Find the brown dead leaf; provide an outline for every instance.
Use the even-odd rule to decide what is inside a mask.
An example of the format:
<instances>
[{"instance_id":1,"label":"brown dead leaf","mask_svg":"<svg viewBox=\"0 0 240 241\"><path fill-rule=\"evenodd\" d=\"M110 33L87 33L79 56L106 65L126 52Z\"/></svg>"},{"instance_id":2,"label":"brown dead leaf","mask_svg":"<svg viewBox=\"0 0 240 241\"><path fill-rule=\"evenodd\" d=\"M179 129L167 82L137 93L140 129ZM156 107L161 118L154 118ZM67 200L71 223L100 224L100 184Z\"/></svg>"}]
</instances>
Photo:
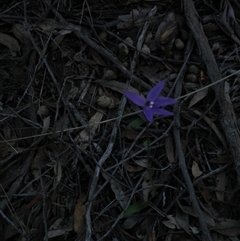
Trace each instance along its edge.
<instances>
[{"instance_id":1,"label":"brown dead leaf","mask_svg":"<svg viewBox=\"0 0 240 241\"><path fill-rule=\"evenodd\" d=\"M161 222L165 225L165 226L171 229L180 229L180 227L177 222L175 217L172 215L167 215L167 217L169 220Z\"/></svg>"},{"instance_id":2,"label":"brown dead leaf","mask_svg":"<svg viewBox=\"0 0 240 241\"><path fill-rule=\"evenodd\" d=\"M98 80L95 82L107 88L109 88L122 94L125 90L129 90L135 93L139 94L139 91L135 88L131 86L129 86L125 83L120 82L113 80L114 81Z\"/></svg>"},{"instance_id":3,"label":"brown dead leaf","mask_svg":"<svg viewBox=\"0 0 240 241\"><path fill-rule=\"evenodd\" d=\"M169 37L177 30L177 26L171 26L170 28L166 29L164 33L162 35L160 39L161 42L163 43L167 41L168 41Z\"/></svg>"},{"instance_id":4,"label":"brown dead leaf","mask_svg":"<svg viewBox=\"0 0 240 241\"><path fill-rule=\"evenodd\" d=\"M139 135L139 131L138 131L131 129L129 130L127 130L123 131L122 135L123 139L124 137L130 140L135 140L138 135ZM139 138L140 139L148 137L148 135L143 133Z\"/></svg>"},{"instance_id":5,"label":"brown dead leaf","mask_svg":"<svg viewBox=\"0 0 240 241\"><path fill-rule=\"evenodd\" d=\"M90 51L90 53L94 61L100 65L105 67L106 66L107 66L105 62L98 52L91 48Z\"/></svg>"},{"instance_id":6,"label":"brown dead leaf","mask_svg":"<svg viewBox=\"0 0 240 241\"><path fill-rule=\"evenodd\" d=\"M202 117L206 122L214 131L218 137L219 139L222 143L226 150L227 148L228 150L228 145L226 140L222 133L220 132L215 123L211 119L204 115L202 115L202 113L200 111L196 110L192 111L198 115L198 116L202 116Z\"/></svg>"},{"instance_id":7,"label":"brown dead leaf","mask_svg":"<svg viewBox=\"0 0 240 241\"><path fill-rule=\"evenodd\" d=\"M89 129L84 129L75 137L75 141L82 143L81 148L85 149L87 148L89 144L88 142L93 139L94 135L95 135L96 131L99 126L103 116L103 114L99 112L96 112L94 116L89 120Z\"/></svg>"},{"instance_id":8,"label":"brown dead leaf","mask_svg":"<svg viewBox=\"0 0 240 241\"><path fill-rule=\"evenodd\" d=\"M86 195L82 195L78 200L74 210L74 231L79 234L80 233L85 229L85 222L84 217L86 213L86 205L84 203L86 200Z\"/></svg>"},{"instance_id":9,"label":"brown dead leaf","mask_svg":"<svg viewBox=\"0 0 240 241\"><path fill-rule=\"evenodd\" d=\"M21 41L23 43L27 42L26 41L28 42L29 37L28 33L25 29L23 25L24 24L20 24L16 23L15 25L14 23L12 27L13 33L17 39Z\"/></svg>"},{"instance_id":10,"label":"brown dead leaf","mask_svg":"<svg viewBox=\"0 0 240 241\"><path fill-rule=\"evenodd\" d=\"M39 28L45 32L48 32L53 30L54 29L68 29L68 27L66 25L56 21L55 19L45 18L39 23L37 24L38 28Z\"/></svg>"},{"instance_id":11,"label":"brown dead leaf","mask_svg":"<svg viewBox=\"0 0 240 241\"><path fill-rule=\"evenodd\" d=\"M203 174L203 172L201 171L197 162L193 160L192 169L192 173L194 177L194 179L195 179Z\"/></svg>"},{"instance_id":12,"label":"brown dead leaf","mask_svg":"<svg viewBox=\"0 0 240 241\"><path fill-rule=\"evenodd\" d=\"M143 200L146 202L148 202L148 198L150 191L151 193L152 188L146 180L144 180L142 184L143 192Z\"/></svg>"},{"instance_id":13,"label":"brown dead leaf","mask_svg":"<svg viewBox=\"0 0 240 241\"><path fill-rule=\"evenodd\" d=\"M148 161L148 159L142 159L134 161L137 165L142 167L147 168L149 164Z\"/></svg>"},{"instance_id":14,"label":"brown dead leaf","mask_svg":"<svg viewBox=\"0 0 240 241\"><path fill-rule=\"evenodd\" d=\"M114 193L117 200L122 208L125 209L127 205L128 201L129 198L125 196L125 192L122 189L122 187L120 183L116 180L110 177L103 172L102 173L103 177L108 181L110 182L111 188Z\"/></svg>"},{"instance_id":15,"label":"brown dead leaf","mask_svg":"<svg viewBox=\"0 0 240 241\"><path fill-rule=\"evenodd\" d=\"M132 216L126 218L125 220L121 226L121 228L128 230L133 228L140 220L141 218L140 216L136 216L132 215Z\"/></svg>"},{"instance_id":16,"label":"brown dead leaf","mask_svg":"<svg viewBox=\"0 0 240 241\"><path fill-rule=\"evenodd\" d=\"M69 120L69 118L67 114L64 115L58 120L54 123L54 131L57 133L53 133L53 135L48 138L56 138L60 135L60 131L62 131L68 128Z\"/></svg>"},{"instance_id":17,"label":"brown dead leaf","mask_svg":"<svg viewBox=\"0 0 240 241\"><path fill-rule=\"evenodd\" d=\"M21 51L20 50L20 46L17 40L14 38L6 34L0 32L0 44L2 44L8 47L10 51L17 52Z\"/></svg>"},{"instance_id":18,"label":"brown dead leaf","mask_svg":"<svg viewBox=\"0 0 240 241\"><path fill-rule=\"evenodd\" d=\"M211 193L207 188L204 182L202 181L200 181L197 185L202 196L206 202L207 203L209 203L212 198Z\"/></svg>"},{"instance_id":19,"label":"brown dead leaf","mask_svg":"<svg viewBox=\"0 0 240 241\"><path fill-rule=\"evenodd\" d=\"M55 188L60 182L62 177L62 165L60 161L59 162L58 160L54 166L55 180L56 180L55 184Z\"/></svg>"},{"instance_id":20,"label":"brown dead leaf","mask_svg":"<svg viewBox=\"0 0 240 241\"><path fill-rule=\"evenodd\" d=\"M204 89L203 89L196 93L193 97L189 104L188 108L192 107L194 105L200 101L205 97L206 97L208 92L208 88Z\"/></svg>"},{"instance_id":21,"label":"brown dead leaf","mask_svg":"<svg viewBox=\"0 0 240 241\"><path fill-rule=\"evenodd\" d=\"M130 165L127 161L125 164L124 162L124 168L129 172L138 172L144 169L142 168L144 167L136 166L138 167Z\"/></svg>"},{"instance_id":22,"label":"brown dead leaf","mask_svg":"<svg viewBox=\"0 0 240 241\"><path fill-rule=\"evenodd\" d=\"M134 25L134 26L138 26L142 24L144 22L144 18L146 14L146 12L137 9L133 9L130 13L131 14L124 15L120 15L118 18L121 22L118 23L117 26L118 29L126 29Z\"/></svg>"},{"instance_id":23,"label":"brown dead leaf","mask_svg":"<svg viewBox=\"0 0 240 241\"><path fill-rule=\"evenodd\" d=\"M188 214L184 213L179 207L177 210L175 219L178 225L186 232L190 235L190 231L189 226L190 228L189 222L189 218Z\"/></svg>"},{"instance_id":24,"label":"brown dead leaf","mask_svg":"<svg viewBox=\"0 0 240 241\"><path fill-rule=\"evenodd\" d=\"M36 178L40 177L39 176L39 167L41 168L45 168L46 166L46 162L47 158L46 153L43 148L39 148L33 160L32 161L31 167L32 173L32 175Z\"/></svg>"},{"instance_id":25,"label":"brown dead leaf","mask_svg":"<svg viewBox=\"0 0 240 241\"><path fill-rule=\"evenodd\" d=\"M225 192L226 182L226 173L224 172L222 172L217 174L216 183L216 189L219 191L216 191L216 196L218 201L224 201Z\"/></svg>"},{"instance_id":26,"label":"brown dead leaf","mask_svg":"<svg viewBox=\"0 0 240 241\"><path fill-rule=\"evenodd\" d=\"M178 199L178 204L182 211L194 217L198 217L197 216L194 209L192 208L194 207L184 205L183 206L179 200ZM211 215L206 212L202 211L204 218L205 222L212 227L216 226L215 225L215 221L212 217Z\"/></svg>"},{"instance_id":27,"label":"brown dead leaf","mask_svg":"<svg viewBox=\"0 0 240 241\"><path fill-rule=\"evenodd\" d=\"M70 223L72 222L69 222L67 223L71 225L66 227L65 226L63 227L61 223L63 222L63 218L60 218L56 220L50 227L48 233L48 238L52 238L60 236L66 234L73 229L72 225Z\"/></svg>"},{"instance_id":28,"label":"brown dead leaf","mask_svg":"<svg viewBox=\"0 0 240 241\"><path fill-rule=\"evenodd\" d=\"M162 21L161 21L156 33L155 37L154 39L156 43L159 43L159 41L163 42L168 41L168 37L177 29L176 27L176 23L175 14L172 12L170 12L170 13L166 15Z\"/></svg>"},{"instance_id":29,"label":"brown dead leaf","mask_svg":"<svg viewBox=\"0 0 240 241\"><path fill-rule=\"evenodd\" d=\"M224 235L229 236L236 237L240 235L240 221L238 221L231 219L227 219L221 222L216 223L216 225L213 229L212 227L211 230L215 230L214 231Z\"/></svg>"},{"instance_id":30,"label":"brown dead leaf","mask_svg":"<svg viewBox=\"0 0 240 241\"><path fill-rule=\"evenodd\" d=\"M221 156L213 158L209 160L210 163L223 164L225 164L231 161L231 156L227 155L221 155Z\"/></svg>"},{"instance_id":31,"label":"brown dead leaf","mask_svg":"<svg viewBox=\"0 0 240 241\"><path fill-rule=\"evenodd\" d=\"M170 134L165 138L165 149L166 153L169 163L175 163L174 152L174 147L172 137Z\"/></svg>"},{"instance_id":32,"label":"brown dead leaf","mask_svg":"<svg viewBox=\"0 0 240 241\"><path fill-rule=\"evenodd\" d=\"M158 74L154 73L152 69L148 67L144 67L143 65L140 70L143 76L148 79L151 83L155 84L159 82L160 79L164 79L162 78L166 76L161 76L161 74ZM161 72L162 74L162 71Z\"/></svg>"}]
</instances>

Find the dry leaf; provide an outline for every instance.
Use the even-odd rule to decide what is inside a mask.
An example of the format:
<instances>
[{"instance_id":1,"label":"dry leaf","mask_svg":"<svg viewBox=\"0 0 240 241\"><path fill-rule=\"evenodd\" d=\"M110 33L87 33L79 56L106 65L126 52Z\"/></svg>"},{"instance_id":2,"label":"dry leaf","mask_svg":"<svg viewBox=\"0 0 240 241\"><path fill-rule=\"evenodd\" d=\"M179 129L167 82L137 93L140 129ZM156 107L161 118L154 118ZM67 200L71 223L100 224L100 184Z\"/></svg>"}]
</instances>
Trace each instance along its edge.
<instances>
[{"instance_id":1,"label":"dry leaf","mask_svg":"<svg viewBox=\"0 0 240 241\"><path fill-rule=\"evenodd\" d=\"M33 160L32 161L31 166L32 174L35 178L39 178L39 167L41 168L45 168L46 166L46 162L48 158L47 157L46 153L43 148L39 148L37 151L37 152Z\"/></svg>"},{"instance_id":2,"label":"dry leaf","mask_svg":"<svg viewBox=\"0 0 240 241\"><path fill-rule=\"evenodd\" d=\"M172 137L170 134L165 138L165 149L168 160L171 163L175 163L174 152L174 147Z\"/></svg>"},{"instance_id":3,"label":"dry leaf","mask_svg":"<svg viewBox=\"0 0 240 241\"><path fill-rule=\"evenodd\" d=\"M59 162L58 160L54 166L55 180L56 180L55 187L56 189L56 186L60 183L62 176L62 166L60 160Z\"/></svg>"},{"instance_id":4,"label":"dry leaf","mask_svg":"<svg viewBox=\"0 0 240 241\"><path fill-rule=\"evenodd\" d=\"M160 79L162 79L162 76L159 74L154 73L153 70L148 67L143 66L140 70L143 76L148 79L151 83L155 84L159 82Z\"/></svg>"},{"instance_id":5,"label":"dry leaf","mask_svg":"<svg viewBox=\"0 0 240 241\"><path fill-rule=\"evenodd\" d=\"M14 38L6 34L2 33L0 33L0 44L2 44L8 47L10 51L19 52L20 50L20 46L17 40Z\"/></svg>"},{"instance_id":6,"label":"dry leaf","mask_svg":"<svg viewBox=\"0 0 240 241\"><path fill-rule=\"evenodd\" d=\"M60 236L66 234L74 228L71 226L66 227L62 227L61 222L62 224L63 218L60 218L56 220L50 227L48 233L48 238L52 238ZM68 222L68 224L70 223L72 222Z\"/></svg>"},{"instance_id":7,"label":"dry leaf","mask_svg":"<svg viewBox=\"0 0 240 241\"><path fill-rule=\"evenodd\" d=\"M85 222L84 217L86 213L86 205L84 203L86 200L86 195L82 195L78 200L74 210L74 231L79 234L80 233L85 229Z\"/></svg>"},{"instance_id":8,"label":"dry leaf","mask_svg":"<svg viewBox=\"0 0 240 241\"><path fill-rule=\"evenodd\" d=\"M99 126L103 116L103 114L99 112L96 112L94 116L89 120L89 129L84 129L75 137L75 141L82 143L81 148L85 149L87 148L89 144L88 142L93 139L94 135L95 135L96 131Z\"/></svg>"},{"instance_id":9,"label":"dry leaf","mask_svg":"<svg viewBox=\"0 0 240 241\"><path fill-rule=\"evenodd\" d=\"M94 61L100 65L105 67L106 66L107 66L105 62L98 52L91 48L90 51L90 53Z\"/></svg>"},{"instance_id":10,"label":"dry leaf","mask_svg":"<svg viewBox=\"0 0 240 241\"><path fill-rule=\"evenodd\" d=\"M218 201L224 201L225 192L226 180L226 173L224 172L219 173L217 174L216 183L216 185L217 183L216 188L218 191L216 191L216 196Z\"/></svg>"},{"instance_id":11,"label":"dry leaf","mask_svg":"<svg viewBox=\"0 0 240 241\"><path fill-rule=\"evenodd\" d=\"M240 235L240 221L238 221L231 219L227 219L221 222L216 223L216 226L210 230L213 230L221 234L228 236L235 236L235 237Z\"/></svg>"},{"instance_id":12,"label":"dry leaf","mask_svg":"<svg viewBox=\"0 0 240 241\"><path fill-rule=\"evenodd\" d=\"M231 156L227 155L220 155L222 156L217 157L219 156L213 158L209 160L210 163L221 164L225 164L230 162L231 160Z\"/></svg>"},{"instance_id":13,"label":"dry leaf","mask_svg":"<svg viewBox=\"0 0 240 241\"><path fill-rule=\"evenodd\" d=\"M190 229L193 234L199 234L199 229L195 226L190 226Z\"/></svg>"},{"instance_id":14,"label":"dry leaf","mask_svg":"<svg viewBox=\"0 0 240 241\"><path fill-rule=\"evenodd\" d=\"M128 230L131 229L140 221L141 217L132 215L133 216L131 216L127 218L126 219L121 226L121 228Z\"/></svg>"},{"instance_id":15,"label":"dry leaf","mask_svg":"<svg viewBox=\"0 0 240 241\"><path fill-rule=\"evenodd\" d=\"M194 177L194 179L195 179L203 174L203 173L200 169L198 163L195 161L193 161L192 169L192 173Z\"/></svg>"},{"instance_id":16,"label":"dry leaf","mask_svg":"<svg viewBox=\"0 0 240 241\"><path fill-rule=\"evenodd\" d=\"M69 120L69 118L67 114L63 115L60 119L55 122L54 127L54 131L57 133L53 133L52 137L50 138L56 138L60 135L60 131L63 131L68 128Z\"/></svg>"},{"instance_id":17,"label":"dry leaf","mask_svg":"<svg viewBox=\"0 0 240 241\"><path fill-rule=\"evenodd\" d=\"M122 94L125 90L129 90L138 94L139 94L139 91L133 87L129 86L125 83L120 82L113 80L114 81L99 80L95 82L107 88L109 88Z\"/></svg>"},{"instance_id":18,"label":"dry leaf","mask_svg":"<svg viewBox=\"0 0 240 241\"><path fill-rule=\"evenodd\" d=\"M142 159L134 161L137 165L142 167L147 168L149 164L148 163L148 159Z\"/></svg>"},{"instance_id":19,"label":"dry leaf","mask_svg":"<svg viewBox=\"0 0 240 241\"><path fill-rule=\"evenodd\" d=\"M124 137L130 140L135 140L138 135L139 135L139 131L138 131L131 129L129 130L124 130L122 134L123 139ZM148 136L147 134L143 134L138 138L140 139L148 137Z\"/></svg>"},{"instance_id":20,"label":"dry leaf","mask_svg":"<svg viewBox=\"0 0 240 241\"><path fill-rule=\"evenodd\" d=\"M122 187L120 183L116 180L110 177L102 172L103 177L108 181L110 182L111 188L114 193L117 200L122 208L125 209L128 203L129 197L128 199L125 195L125 193L122 189Z\"/></svg>"},{"instance_id":21,"label":"dry leaf","mask_svg":"<svg viewBox=\"0 0 240 241\"><path fill-rule=\"evenodd\" d=\"M194 105L204 98L206 95L207 97L208 89L208 88L204 89L203 89L196 93L193 97L189 104L188 108L192 107Z\"/></svg>"},{"instance_id":22,"label":"dry leaf","mask_svg":"<svg viewBox=\"0 0 240 241\"><path fill-rule=\"evenodd\" d=\"M212 128L220 140L225 148L226 149L228 149L228 145L227 142L222 134L219 130L216 125L211 119L204 115L203 116L202 115L202 113L200 111L196 110L194 110L194 114L195 113L199 116L202 116L202 118L206 121L208 125Z\"/></svg>"},{"instance_id":23,"label":"dry leaf","mask_svg":"<svg viewBox=\"0 0 240 241\"><path fill-rule=\"evenodd\" d=\"M149 184L145 179L142 184L143 192L143 200L146 202L148 202L148 198L149 194L152 189L149 185Z\"/></svg>"},{"instance_id":24,"label":"dry leaf","mask_svg":"<svg viewBox=\"0 0 240 241\"><path fill-rule=\"evenodd\" d=\"M127 162L125 163L124 164L124 168L129 172L138 172L144 169L142 168L144 167L139 167L141 166L137 167L131 165Z\"/></svg>"},{"instance_id":25,"label":"dry leaf","mask_svg":"<svg viewBox=\"0 0 240 241\"><path fill-rule=\"evenodd\" d=\"M172 215L167 215L167 218L170 220L161 222L167 227L171 229L177 229L175 228L180 229L180 227L177 223L175 217Z\"/></svg>"},{"instance_id":26,"label":"dry leaf","mask_svg":"<svg viewBox=\"0 0 240 241\"><path fill-rule=\"evenodd\" d=\"M21 41L23 43L24 43L28 42L29 38L28 32L25 29L23 25L24 24L19 24L15 23L17 24L13 24L12 31L13 29L13 33L17 39Z\"/></svg>"},{"instance_id":27,"label":"dry leaf","mask_svg":"<svg viewBox=\"0 0 240 241\"><path fill-rule=\"evenodd\" d=\"M70 29L67 26L67 25L57 22L55 19L45 18L37 25L37 26L45 32L48 32L53 30L54 29Z\"/></svg>"},{"instance_id":28,"label":"dry leaf","mask_svg":"<svg viewBox=\"0 0 240 241\"><path fill-rule=\"evenodd\" d=\"M190 235L189 224L189 218L188 214L184 213L179 207L177 210L175 219L177 224L186 232Z\"/></svg>"},{"instance_id":29,"label":"dry leaf","mask_svg":"<svg viewBox=\"0 0 240 241\"><path fill-rule=\"evenodd\" d=\"M206 203L210 203L208 202L211 201L212 198L211 193L207 188L204 182L202 181L200 181L197 185L200 192L202 196L206 202Z\"/></svg>"},{"instance_id":30,"label":"dry leaf","mask_svg":"<svg viewBox=\"0 0 240 241\"><path fill-rule=\"evenodd\" d=\"M192 209L194 208L190 206L186 206L180 205L182 204L178 201L179 206L182 210L184 212L187 214L191 215L192 216L197 217L197 216L194 209ZM216 226L215 225L215 222L213 218L212 219L211 215L203 211L202 214L203 212L204 219L206 223L212 227Z\"/></svg>"}]
</instances>

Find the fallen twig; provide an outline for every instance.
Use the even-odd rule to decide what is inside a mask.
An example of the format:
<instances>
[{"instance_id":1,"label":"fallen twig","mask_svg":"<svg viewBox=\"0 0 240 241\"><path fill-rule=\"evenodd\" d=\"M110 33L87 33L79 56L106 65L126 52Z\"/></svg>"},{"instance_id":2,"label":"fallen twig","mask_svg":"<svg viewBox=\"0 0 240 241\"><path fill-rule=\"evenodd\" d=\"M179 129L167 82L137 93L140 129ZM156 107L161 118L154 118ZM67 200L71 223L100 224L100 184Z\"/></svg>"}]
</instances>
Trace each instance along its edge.
<instances>
[{"instance_id":1,"label":"fallen twig","mask_svg":"<svg viewBox=\"0 0 240 241\"><path fill-rule=\"evenodd\" d=\"M221 119L221 124L229 145L236 168L238 180L240 184L240 149L239 145L240 141L240 132L237 124L234 110L229 96L228 87L227 83L221 82L213 86L214 91L220 107L221 113L220 117ZM201 25L192 0L184 0L184 9L186 18L190 29L194 37L201 52L202 58L204 61L208 72L208 76L212 83L216 82L217 80L221 79L221 75L219 71L218 67L211 49L208 43L208 41L203 31L202 25Z\"/></svg>"},{"instance_id":2,"label":"fallen twig","mask_svg":"<svg viewBox=\"0 0 240 241\"><path fill-rule=\"evenodd\" d=\"M174 119L176 124L174 128L174 133L176 149L176 154L178 158L178 163L186 183L192 205L198 217L199 221L203 234L203 240L207 241L211 241L212 240L208 229L198 202L195 193L194 187L188 172L186 163L182 148L179 127L180 129L180 104L176 104L174 109L175 111ZM190 36L187 47L186 48L185 53L187 53L184 63L177 78L177 83L174 97L177 98L181 95L183 74L186 69L186 64L189 58L193 48L193 38Z\"/></svg>"}]
</instances>

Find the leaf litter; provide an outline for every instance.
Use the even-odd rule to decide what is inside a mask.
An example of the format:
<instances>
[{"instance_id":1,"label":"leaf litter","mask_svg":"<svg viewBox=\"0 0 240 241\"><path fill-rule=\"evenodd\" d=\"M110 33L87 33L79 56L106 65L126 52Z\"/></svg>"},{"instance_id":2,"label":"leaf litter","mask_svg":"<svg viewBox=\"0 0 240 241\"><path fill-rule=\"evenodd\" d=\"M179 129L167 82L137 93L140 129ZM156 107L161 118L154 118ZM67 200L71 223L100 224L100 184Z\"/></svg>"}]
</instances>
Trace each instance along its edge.
<instances>
[{"instance_id":1,"label":"leaf litter","mask_svg":"<svg viewBox=\"0 0 240 241\"><path fill-rule=\"evenodd\" d=\"M85 1L80 3L61 1L50 6L42 0L38 0L25 5L24 1L14 5L6 2L1 6L0 61L0 123L1 127L0 140L0 227L2 240L98 240L228 240L240 239L239 226L239 199L238 144L239 132L239 70L238 51L240 34L238 29L240 5L235 1L197 1L195 14L200 21L202 27L193 29L188 23L190 16L184 6L194 1L160 1L120 1L113 4L108 1ZM174 117L155 117L152 124L147 123L139 108L128 103L123 95L126 89L143 96L163 79L167 80L161 95L170 98L175 98L180 82L182 86L178 107L174 108ZM212 64L203 60L205 53L199 43L203 29L206 38L205 47L211 49L217 69L216 76L227 76L226 80L217 80L218 84L213 83ZM181 148L187 168L185 172L180 169L181 157L177 148ZM190 177L194 192L189 193L186 175ZM190 198L195 196L198 201L200 216ZM187 50L189 40L196 44L192 51ZM180 133L180 144L176 136L176 124ZM185 62L187 53L190 58ZM176 119L179 113L179 124Z\"/></svg>"}]
</instances>

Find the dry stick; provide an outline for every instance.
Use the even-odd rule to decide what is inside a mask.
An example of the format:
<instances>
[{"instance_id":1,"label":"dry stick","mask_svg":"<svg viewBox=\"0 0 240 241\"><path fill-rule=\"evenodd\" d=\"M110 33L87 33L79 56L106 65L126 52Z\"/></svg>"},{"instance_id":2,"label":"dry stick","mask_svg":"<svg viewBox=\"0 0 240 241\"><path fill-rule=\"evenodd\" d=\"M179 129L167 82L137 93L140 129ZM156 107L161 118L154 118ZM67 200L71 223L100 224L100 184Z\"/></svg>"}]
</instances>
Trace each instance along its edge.
<instances>
[{"instance_id":1,"label":"dry stick","mask_svg":"<svg viewBox=\"0 0 240 241\"><path fill-rule=\"evenodd\" d=\"M203 214L200 207L196 197L194 188L190 177L188 171L185 160L184 154L182 148L180 134L180 105L179 103L174 106L174 121L175 119L174 133L176 150L176 154L178 158L178 163L186 183L192 205L198 217L200 225L202 230L203 236L203 240L206 241L210 241L212 240L206 223L204 219ZM177 83L175 91L175 98L179 97L181 95L182 87L182 81L186 68L186 64L189 58L193 48L193 39L191 35L190 35L188 43L185 52L185 54L187 54L185 58L184 65L182 66L176 81Z\"/></svg>"},{"instance_id":2,"label":"dry stick","mask_svg":"<svg viewBox=\"0 0 240 241\"><path fill-rule=\"evenodd\" d=\"M115 141L117 133L118 128L122 118L118 118L114 124L113 130L111 134L110 141L107 148L105 152L98 162L98 165L96 166L89 192L88 202L87 209L85 217L86 223L86 235L85 239L86 241L90 241L92 233L91 216L90 217L93 199L94 198L96 198L95 193L98 180L101 168L103 164L109 157L112 151ZM149 24L150 20L155 14L158 8L154 7L149 13L146 19L146 21L144 25L137 44L137 49L141 49ZM125 107L126 102L126 98L123 98L120 104L118 111L118 116L122 116L123 111ZM121 217L119 216L115 221L111 228L101 239L101 240L107 236L119 221ZM133 73L135 69L137 56L138 54L139 53L135 52L132 64L132 70L131 72Z\"/></svg>"},{"instance_id":3,"label":"dry stick","mask_svg":"<svg viewBox=\"0 0 240 241\"><path fill-rule=\"evenodd\" d=\"M240 184L240 145L239 147L240 139L239 130L237 124L236 118L232 104L229 95L227 87L227 83L221 82L213 87L213 88L221 110L220 122L228 142L232 155L236 168L238 180ZM197 16L196 11L194 4L192 0L184 0L184 9L187 22L192 33L196 41L206 66L209 79L213 83L222 78L220 73L213 54L203 30L202 26Z\"/></svg>"},{"instance_id":4,"label":"dry stick","mask_svg":"<svg viewBox=\"0 0 240 241\"><path fill-rule=\"evenodd\" d=\"M0 211L0 216L11 226L20 234L23 236L23 232L24 234L23 230L21 230L14 224L15 223L11 221L2 211L1 209Z\"/></svg>"}]
</instances>

